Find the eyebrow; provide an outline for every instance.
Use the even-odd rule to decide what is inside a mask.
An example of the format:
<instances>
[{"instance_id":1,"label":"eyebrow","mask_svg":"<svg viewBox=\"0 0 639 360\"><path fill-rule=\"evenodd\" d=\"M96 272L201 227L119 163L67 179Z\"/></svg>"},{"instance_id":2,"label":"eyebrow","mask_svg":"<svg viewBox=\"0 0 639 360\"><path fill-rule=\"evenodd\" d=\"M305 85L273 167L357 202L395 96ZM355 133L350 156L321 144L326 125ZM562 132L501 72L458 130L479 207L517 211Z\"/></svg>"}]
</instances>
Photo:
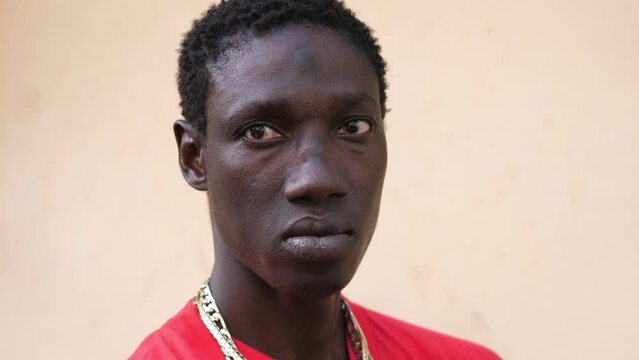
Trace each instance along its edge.
<instances>
[{"instance_id":1,"label":"eyebrow","mask_svg":"<svg viewBox=\"0 0 639 360\"><path fill-rule=\"evenodd\" d=\"M243 116L248 113L255 112L286 112L290 110L294 102L295 101L288 98L276 98L274 99L249 101L234 107L235 109L231 110L228 119L231 121ZM378 101L365 92L344 92L331 95L330 101L341 108L358 105L363 102L377 105Z\"/></svg>"},{"instance_id":2,"label":"eyebrow","mask_svg":"<svg viewBox=\"0 0 639 360\"><path fill-rule=\"evenodd\" d=\"M364 101L369 102L376 104L377 102L375 99L365 92L349 93L351 92L346 92L342 93L339 93L333 97L332 102L342 103L346 105L356 105Z\"/></svg>"}]
</instances>

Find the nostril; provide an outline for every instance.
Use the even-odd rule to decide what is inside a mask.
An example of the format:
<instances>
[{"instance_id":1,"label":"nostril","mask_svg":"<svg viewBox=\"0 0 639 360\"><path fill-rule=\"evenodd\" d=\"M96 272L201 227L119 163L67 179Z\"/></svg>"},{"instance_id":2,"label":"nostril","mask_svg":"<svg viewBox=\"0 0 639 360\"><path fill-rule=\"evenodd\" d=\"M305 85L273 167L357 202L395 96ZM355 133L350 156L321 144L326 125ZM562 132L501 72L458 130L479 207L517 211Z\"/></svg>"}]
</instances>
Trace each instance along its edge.
<instances>
[{"instance_id":1,"label":"nostril","mask_svg":"<svg viewBox=\"0 0 639 360\"><path fill-rule=\"evenodd\" d=\"M284 187L284 196L291 202L306 202L321 203L330 200L340 199L346 195L347 184L342 176L336 172L324 172L312 171L312 169L305 169L308 171L300 171L288 178Z\"/></svg>"},{"instance_id":2,"label":"nostril","mask_svg":"<svg viewBox=\"0 0 639 360\"><path fill-rule=\"evenodd\" d=\"M294 202L300 204L318 204L343 198L347 193L340 191L336 193L332 187L316 187L310 186L308 187L299 187L293 190L285 191L286 198L291 202Z\"/></svg>"},{"instance_id":3,"label":"nostril","mask_svg":"<svg viewBox=\"0 0 639 360\"><path fill-rule=\"evenodd\" d=\"M289 202L305 207L311 206L316 204L316 202L311 198L307 196L303 196L303 197L292 198L288 198Z\"/></svg>"}]
</instances>

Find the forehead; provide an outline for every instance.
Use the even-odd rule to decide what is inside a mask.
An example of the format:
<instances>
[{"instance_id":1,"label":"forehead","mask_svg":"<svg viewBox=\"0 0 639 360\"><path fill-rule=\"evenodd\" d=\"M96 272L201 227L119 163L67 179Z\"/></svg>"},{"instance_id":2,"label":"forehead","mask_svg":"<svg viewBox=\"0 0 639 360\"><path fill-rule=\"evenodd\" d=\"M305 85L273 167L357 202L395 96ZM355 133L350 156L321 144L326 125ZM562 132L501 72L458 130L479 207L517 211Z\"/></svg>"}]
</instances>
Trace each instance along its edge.
<instances>
[{"instance_id":1,"label":"forehead","mask_svg":"<svg viewBox=\"0 0 639 360\"><path fill-rule=\"evenodd\" d=\"M219 61L209 67L211 77L207 102L207 114L222 116L226 113L232 113L247 103L276 101L319 100L341 95L346 96L352 95L369 97L379 105L379 93L378 80L371 65L361 52L355 49L346 38L331 30L323 28L299 26L291 26L257 37L245 37L239 45L227 51Z\"/></svg>"}]
</instances>

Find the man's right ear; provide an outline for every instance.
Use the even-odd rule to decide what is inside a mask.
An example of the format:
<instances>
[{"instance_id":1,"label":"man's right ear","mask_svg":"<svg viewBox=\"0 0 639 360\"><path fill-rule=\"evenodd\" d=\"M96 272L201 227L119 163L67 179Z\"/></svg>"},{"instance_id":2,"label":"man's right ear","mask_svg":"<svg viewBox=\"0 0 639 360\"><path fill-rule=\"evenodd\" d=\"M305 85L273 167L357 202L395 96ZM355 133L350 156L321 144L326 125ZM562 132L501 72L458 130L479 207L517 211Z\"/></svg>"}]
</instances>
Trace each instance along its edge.
<instances>
[{"instance_id":1,"label":"man's right ear","mask_svg":"<svg viewBox=\"0 0 639 360\"><path fill-rule=\"evenodd\" d=\"M183 175L188 184L192 187L198 190L205 191L208 189L204 151L204 147L205 139L202 139L199 131L189 122L182 120L178 120L174 123L173 128L179 152L179 164Z\"/></svg>"}]
</instances>

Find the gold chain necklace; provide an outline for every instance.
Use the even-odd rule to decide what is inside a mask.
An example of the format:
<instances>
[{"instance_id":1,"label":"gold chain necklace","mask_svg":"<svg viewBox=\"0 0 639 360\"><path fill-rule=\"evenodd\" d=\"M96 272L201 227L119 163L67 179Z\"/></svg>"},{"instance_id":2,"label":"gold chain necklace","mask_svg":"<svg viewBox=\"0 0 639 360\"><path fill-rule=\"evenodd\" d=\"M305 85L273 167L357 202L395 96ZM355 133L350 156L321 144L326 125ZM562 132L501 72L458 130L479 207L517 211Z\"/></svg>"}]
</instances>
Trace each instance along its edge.
<instances>
[{"instance_id":1,"label":"gold chain necklace","mask_svg":"<svg viewBox=\"0 0 639 360\"><path fill-rule=\"evenodd\" d=\"M237 348L217 306L211 292L207 280L200 288L193 299L193 302L197 305L200 317L209 331L218 343L224 355L226 360L247 360ZM345 319L350 342L358 360L373 360L368 348L366 339L355 317L346 301L341 298L341 309Z\"/></svg>"}]
</instances>

